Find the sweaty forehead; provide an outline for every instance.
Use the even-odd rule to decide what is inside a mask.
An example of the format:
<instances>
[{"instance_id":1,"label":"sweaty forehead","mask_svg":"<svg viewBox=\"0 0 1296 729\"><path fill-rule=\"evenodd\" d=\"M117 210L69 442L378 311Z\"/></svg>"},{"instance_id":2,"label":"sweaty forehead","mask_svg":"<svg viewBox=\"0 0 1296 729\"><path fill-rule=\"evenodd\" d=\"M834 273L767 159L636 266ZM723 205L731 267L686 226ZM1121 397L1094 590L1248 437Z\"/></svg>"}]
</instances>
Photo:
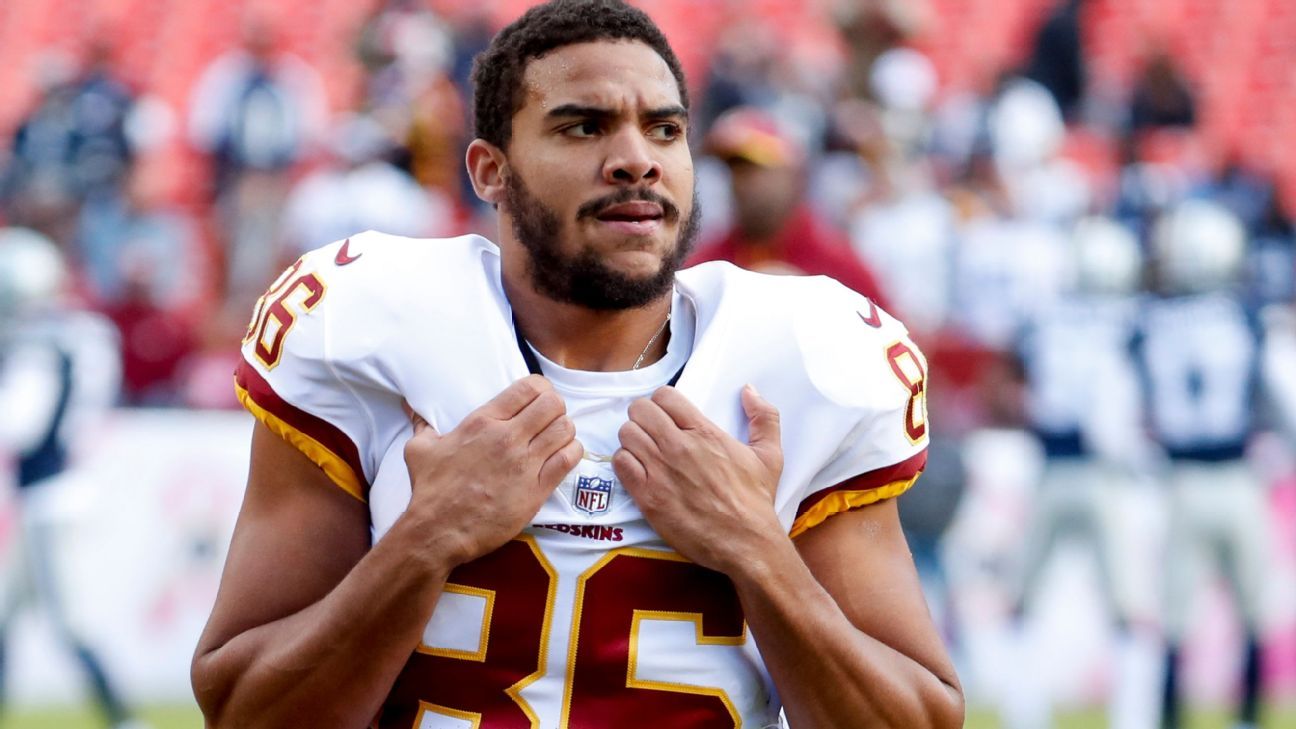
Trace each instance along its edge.
<instances>
[{"instance_id":1,"label":"sweaty forehead","mask_svg":"<svg viewBox=\"0 0 1296 729\"><path fill-rule=\"evenodd\" d=\"M627 105L655 108L682 103L675 78L665 60L646 44L636 41L598 41L561 47L540 58L532 60L527 66L523 81L525 92L523 109L535 105L542 114L550 108L565 104L581 104L615 109Z\"/></svg>"}]
</instances>

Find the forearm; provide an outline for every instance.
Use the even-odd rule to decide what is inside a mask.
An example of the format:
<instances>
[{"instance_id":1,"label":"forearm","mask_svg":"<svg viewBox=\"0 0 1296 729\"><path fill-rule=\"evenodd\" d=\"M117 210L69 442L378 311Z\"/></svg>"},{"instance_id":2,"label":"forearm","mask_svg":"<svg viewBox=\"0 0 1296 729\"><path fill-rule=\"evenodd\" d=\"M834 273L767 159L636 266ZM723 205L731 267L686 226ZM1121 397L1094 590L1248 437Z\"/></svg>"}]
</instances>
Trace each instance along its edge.
<instances>
[{"instance_id":1,"label":"forearm","mask_svg":"<svg viewBox=\"0 0 1296 729\"><path fill-rule=\"evenodd\" d=\"M193 674L196 694L211 727L298 727L303 726L364 727L372 720L418 642L443 589L450 566L442 561L413 557L428 550L414 520L402 517L330 593L319 601L290 616L249 629L195 659Z\"/></svg>"},{"instance_id":2,"label":"forearm","mask_svg":"<svg viewBox=\"0 0 1296 729\"><path fill-rule=\"evenodd\" d=\"M901 727L909 729L962 726L964 705L956 679L901 653L856 628L831 595L817 582L789 540L779 539L741 567L730 571L749 625L782 699L790 725L796 729L839 727Z\"/></svg>"}]
</instances>

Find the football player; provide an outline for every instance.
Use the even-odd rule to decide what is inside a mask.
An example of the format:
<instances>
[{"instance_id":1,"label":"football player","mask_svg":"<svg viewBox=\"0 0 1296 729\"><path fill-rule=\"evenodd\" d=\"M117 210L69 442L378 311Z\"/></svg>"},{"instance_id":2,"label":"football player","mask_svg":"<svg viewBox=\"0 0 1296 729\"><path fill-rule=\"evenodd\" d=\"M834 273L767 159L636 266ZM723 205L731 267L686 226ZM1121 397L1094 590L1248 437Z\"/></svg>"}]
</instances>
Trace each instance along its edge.
<instances>
[{"instance_id":1,"label":"football player","mask_svg":"<svg viewBox=\"0 0 1296 729\"><path fill-rule=\"evenodd\" d=\"M1025 378L1024 414L1045 455L1045 468L1026 537L1017 615L1019 619L1030 605L1054 547L1063 536L1081 536L1095 551L1101 593L1118 633L1110 726L1118 728L1149 726L1156 704L1148 705L1157 649L1153 636L1134 619L1137 587L1136 560L1116 558L1123 550L1122 500L1135 480L1148 473L1154 462L1154 449L1142 435L1140 385L1132 348L1136 330L1137 298L1143 275L1143 256L1135 234L1109 218L1096 217L1079 220L1072 236L1075 284L1073 291L1036 315L1024 334L1019 355ZM1049 707L1043 687L1023 689L1024 676L1006 707L1011 726L1049 726ZM1038 668L1023 661L1023 671L1038 675Z\"/></svg>"},{"instance_id":2,"label":"football player","mask_svg":"<svg viewBox=\"0 0 1296 729\"><path fill-rule=\"evenodd\" d=\"M39 233L21 228L0 228L0 414L0 450L16 460L19 532L18 549L7 557L0 586L0 629L6 634L19 608L30 603L43 609L50 618L57 637L69 648L89 679L97 703L111 727L137 727L111 683L104 664L70 618L56 567L54 526L49 507L65 470L76 435L103 415L119 396L121 365L116 330L102 317L63 306L60 301L65 275L64 263L54 243ZM0 668L4 666L0 641Z\"/></svg>"},{"instance_id":3,"label":"football player","mask_svg":"<svg viewBox=\"0 0 1296 729\"><path fill-rule=\"evenodd\" d=\"M962 692L927 611L892 499L917 480L927 443L925 362L898 321L831 279L767 276L716 263L677 273L697 223L684 75L660 31L642 12L616 0L559 0L530 10L497 36L475 65L475 132L466 160L476 193L500 211L500 245L476 236L422 241L366 232L308 254L283 274L256 306L236 377L241 399L256 416L249 483L216 605L194 659L192 681L210 727L765 727L777 724L781 708L792 727L956 727L963 722Z\"/></svg>"},{"instance_id":4,"label":"football player","mask_svg":"<svg viewBox=\"0 0 1296 729\"><path fill-rule=\"evenodd\" d=\"M1236 290L1246 245L1245 230L1235 215L1216 203L1188 199L1167 211L1153 229L1156 281L1160 295L1148 301L1142 314L1139 350L1146 386L1151 431L1169 458L1170 523L1166 553L1164 617L1167 644L1162 723L1166 727L1180 726L1178 688L1180 648L1191 616L1192 594L1204 565L1220 566L1244 626L1245 647L1239 728L1257 726L1260 695L1260 643L1262 592L1267 560L1267 490L1246 461L1246 446L1256 427L1255 406L1261 379L1264 344L1258 319L1244 305Z\"/></svg>"}]
</instances>

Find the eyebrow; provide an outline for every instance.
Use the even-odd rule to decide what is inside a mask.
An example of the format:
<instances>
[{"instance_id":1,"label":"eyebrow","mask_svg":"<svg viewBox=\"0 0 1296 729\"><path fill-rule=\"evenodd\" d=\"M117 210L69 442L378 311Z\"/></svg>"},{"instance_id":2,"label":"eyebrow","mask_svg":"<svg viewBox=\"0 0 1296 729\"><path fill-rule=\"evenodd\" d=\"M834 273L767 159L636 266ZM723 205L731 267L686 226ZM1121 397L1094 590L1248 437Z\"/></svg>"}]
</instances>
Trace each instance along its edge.
<instances>
[{"instance_id":1,"label":"eyebrow","mask_svg":"<svg viewBox=\"0 0 1296 729\"><path fill-rule=\"evenodd\" d=\"M577 104L563 104L552 109L546 113L546 118L553 119L570 118L574 117L604 120L616 116L615 112L606 108ZM682 105L670 105L648 110L641 115L649 120L677 119L684 121L688 121L688 111Z\"/></svg>"}]
</instances>

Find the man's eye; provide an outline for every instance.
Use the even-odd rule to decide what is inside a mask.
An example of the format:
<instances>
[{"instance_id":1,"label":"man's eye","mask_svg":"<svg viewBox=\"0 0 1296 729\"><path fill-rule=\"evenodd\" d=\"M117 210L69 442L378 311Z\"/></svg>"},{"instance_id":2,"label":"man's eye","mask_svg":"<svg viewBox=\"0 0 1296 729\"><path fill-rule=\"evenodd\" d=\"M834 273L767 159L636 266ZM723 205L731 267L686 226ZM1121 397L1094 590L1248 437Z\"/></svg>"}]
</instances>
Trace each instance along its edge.
<instances>
[{"instance_id":1,"label":"man's eye","mask_svg":"<svg viewBox=\"0 0 1296 729\"><path fill-rule=\"evenodd\" d=\"M599 131L599 126L597 122L593 121L585 121L565 128L564 133L568 136L579 138L585 138L597 135Z\"/></svg>"},{"instance_id":2,"label":"man's eye","mask_svg":"<svg viewBox=\"0 0 1296 729\"><path fill-rule=\"evenodd\" d=\"M678 124L670 123L654 125L649 131L649 136L654 139L661 141L672 141L680 137L682 133L682 129Z\"/></svg>"}]
</instances>

